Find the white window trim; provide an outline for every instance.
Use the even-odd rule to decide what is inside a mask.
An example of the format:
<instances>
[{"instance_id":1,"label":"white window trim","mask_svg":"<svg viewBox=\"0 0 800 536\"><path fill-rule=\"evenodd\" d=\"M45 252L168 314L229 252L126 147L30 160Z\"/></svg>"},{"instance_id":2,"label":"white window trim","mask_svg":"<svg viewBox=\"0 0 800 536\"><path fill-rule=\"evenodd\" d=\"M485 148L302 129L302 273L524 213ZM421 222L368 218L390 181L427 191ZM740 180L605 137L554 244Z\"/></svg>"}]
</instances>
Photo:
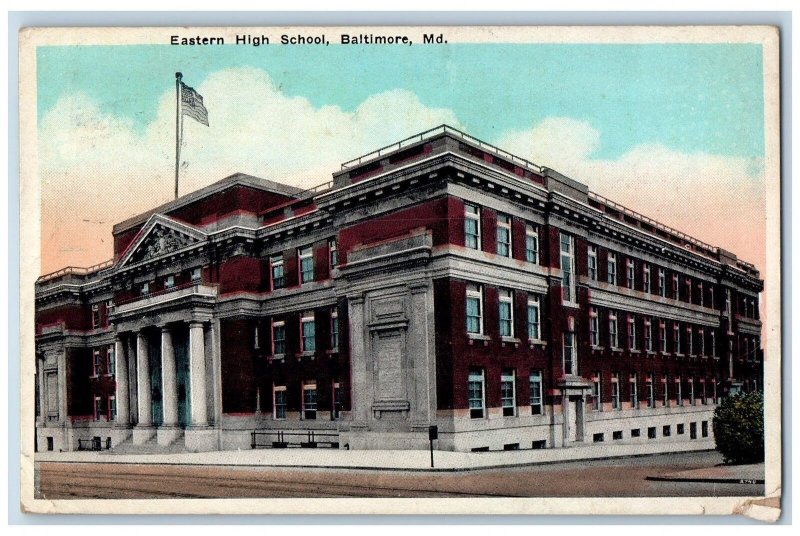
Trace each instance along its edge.
<instances>
[{"instance_id":1,"label":"white window trim","mask_svg":"<svg viewBox=\"0 0 800 536\"><path fill-rule=\"evenodd\" d=\"M619 339L618 320L615 310L609 310L608 320L609 334L609 344L612 349L619 349Z\"/></svg>"},{"instance_id":2,"label":"white window trim","mask_svg":"<svg viewBox=\"0 0 800 536\"><path fill-rule=\"evenodd\" d=\"M505 414L505 408L511 407L512 411L512 415L503 415L507 417L517 417L516 394L516 372L513 368L509 370L511 371L501 372L501 408ZM502 389L503 383L507 382L510 377L512 395L511 402L511 406L504 405Z\"/></svg>"},{"instance_id":3,"label":"white window trim","mask_svg":"<svg viewBox=\"0 0 800 536\"><path fill-rule=\"evenodd\" d=\"M465 207L464 211L465 219L470 219L475 221L476 233L476 246L474 249L478 250L482 249L481 220L481 207L471 203L465 203ZM465 227L465 247L472 249L469 245L466 244L466 225ZM474 214L468 211L469 208L473 208L476 212Z\"/></svg>"},{"instance_id":4,"label":"white window trim","mask_svg":"<svg viewBox=\"0 0 800 536\"><path fill-rule=\"evenodd\" d=\"M505 338L515 338L514 319L514 292L509 289L499 289L498 315L499 327L501 332L501 336ZM503 304L507 304L509 309L510 316L509 320L510 324L510 333L507 335L502 335L502 325L503 319L501 314Z\"/></svg>"},{"instance_id":5,"label":"white window trim","mask_svg":"<svg viewBox=\"0 0 800 536\"><path fill-rule=\"evenodd\" d=\"M300 349L301 353L311 352L316 351L316 331L315 316L313 311L306 311L301 314L300 323ZM314 334L311 336L314 340L314 350L306 350L305 333L304 325L309 323L314 323Z\"/></svg>"},{"instance_id":6,"label":"white window trim","mask_svg":"<svg viewBox=\"0 0 800 536\"><path fill-rule=\"evenodd\" d=\"M474 299L477 298L479 307L478 314L478 331L476 332L467 330L468 336L469 334L476 335L483 335L484 331L484 319L483 286L474 284L468 284L466 290L466 303L468 303L470 298ZM469 317L470 316L466 315L467 311L465 305L465 315L468 321ZM466 327L468 328L468 322Z\"/></svg>"},{"instance_id":7,"label":"white window trim","mask_svg":"<svg viewBox=\"0 0 800 536\"><path fill-rule=\"evenodd\" d=\"M339 336L340 336L339 331L340 327L338 321L338 310L334 307L331 311L330 315L330 319L331 325L330 324L331 342L331 349L335 351L338 350ZM336 326L336 330L334 330L334 325Z\"/></svg>"},{"instance_id":8,"label":"white window trim","mask_svg":"<svg viewBox=\"0 0 800 536\"><path fill-rule=\"evenodd\" d=\"M286 284L286 276L284 268L284 259L282 254L281 254L271 256L269 261L270 265L270 286L271 290L275 290L285 288ZM275 269L280 267L281 271L281 285L276 287L275 280Z\"/></svg>"},{"instance_id":9,"label":"white window trim","mask_svg":"<svg viewBox=\"0 0 800 536\"><path fill-rule=\"evenodd\" d=\"M594 371L592 378L592 411L602 411L602 371Z\"/></svg>"},{"instance_id":10,"label":"white window trim","mask_svg":"<svg viewBox=\"0 0 800 536\"><path fill-rule=\"evenodd\" d=\"M337 242L335 238L329 238L328 241L328 253L329 269L332 270L338 266L338 253ZM336 262L333 261L335 255L337 259Z\"/></svg>"},{"instance_id":11,"label":"white window trim","mask_svg":"<svg viewBox=\"0 0 800 536\"><path fill-rule=\"evenodd\" d=\"M277 413L276 392L282 392L286 393L286 385L280 385L280 386L273 384L272 402L273 414L273 420L286 420L287 416L287 412L288 400L284 397L284 417L278 417Z\"/></svg>"},{"instance_id":12,"label":"white window trim","mask_svg":"<svg viewBox=\"0 0 800 536\"><path fill-rule=\"evenodd\" d=\"M319 403L317 395L317 384L316 380L306 380L302 381L301 404L301 420L315 420L319 412L318 405ZM315 401L313 410L306 408L306 404L305 395L306 391L311 391L311 390L315 391ZM315 418L313 419L306 417L306 411L314 411Z\"/></svg>"},{"instance_id":13,"label":"white window trim","mask_svg":"<svg viewBox=\"0 0 800 536\"><path fill-rule=\"evenodd\" d=\"M497 230L496 251L498 255L508 258L513 258L513 243L512 222L512 218L510 215L503 213L497 213ZM500 229L504 229L507 230L508 236L508 251L506 255L499 252L501 243L499 233Z\"/></svg>"},{"instance_id":14,"label":"white window trim","mask_svg":"<svg viewBox=\"0 0 800 536\"><path fill-rule=\"evenodd\" d=\"M612 372L611 382L612 396L612 409L617 410L621 410L621 394L619 378L619 373Z\"/></svg>"},{"instance_id":15,"label":"white window trim","mask_svg":"<svg viewBox=\"0 0 800 536\"><path fill-rule=\"evenodd\" d=\"M543 375L542 371L538 370L534 370L529 375L530 398L531 414L534 415L544 415L545 411L544 404ZM539 396L534 398L534 392L533 385L538 385ZM539 411L534 413L534 407L538 407Z\"/></svg>"},{"instance_id":16,"label":"white window trim","mask_svg":"<svg viewBox=\"0 0 800 536\"><path fill-rule=\"evenodd\" d=\"M632 259L627 259L626 264L626 285L628 289L634 289L635 285L635 270L634 263Z\"/></svg>"},{"instance_id":17,"label":"white window trim","mask_svg":"<svg viewBox=\"0 0 800 536\"><path fill-rule=\"evenodd\" d=\"M627 317L628 331L628 343L630 351L638 351L638 344L636 328L635 319L632 313L628 313Z\"/></svg>"},{"instance_id":18,"label":"white window trim","mask_svg":"<svg viewBox=\"0 0 800 536\"><path fill-rule=\"evenodd\" d=\"M638 409L639 407L638 379L638 373L632 373L629 378L630 399L631 409Z\"/></svg>"},{"instance_id":19,"label":"white window trim","mask_svg":"<svg viewBox=\"0 0 800 536\"><path fill-rule=\"evenodd\" d=\"M536 316L537 320L535 324L536 328L536 337L529 340L538 342L542 340L541 337L542 332L541 327L541 314L540 299L538 295L529 294L527 304L528 308L532 307L536 309ZM528 334L530 338L530 326L531 324L529 318L527 320L528 330ZM526 308L526 315L528 311Z\"/></svg>"},{"instance_id":20,"label":"white window trim","mask_svg":"<svg viewBox=\"0 0 800 536\"><path fill-rule=\"evenodd\" d=\"M597 307L591 307L589 312L590 322L590 345L595 348L599 347L600 343L600 330L599 313Z\"/></svg>"},{"instance_id":21,"label":"white window trim","mask_svg":"<svg viewBox=\"0 0 800 536\"><path fill-rule=\"evenodd\" d=\"M612 252L608 252L607 267L607 278L608 284L617 285L617 258L616 253Z\"/></svg>"},{"instance_id":22,"label":"white window trim","mask_svg":"<svg viewBox=\"0 0 800 536\"><path fill-rule=\"evenodd\" d=\"M526 261L535 264L539 264L539 235L538 228L535 224L527 223L526 226L526 236L525 251ZM532 250L528 248L528 238L532 238L534 243L535 249ZM533 251L533 260L528 259L528 253Z\"/></svg>"},{"instance_id":23,"label":"white window trim","mask_svg":"<svg viewBox=\"0 0 800 536\"><path fill-rule=\"evenodd\" d=\"M468 371L468 385L467 402L470 418L475 419L484 419L487 417L486 404L486 391L485 372L483 368L478 371L474 370ZM469 397L469 384L474 382L480 383L481 389L481 404L480 408L472 408L470 403L473 399ZM472 417L472 409L481 409L481 417ZM478 377L479 374L479 379L472 379Z\"/></svg>"},{"instance_id":24,"label":"white window trim","mask_svg":"<svg viewBox=\"0 0 800 536\"><path fill-rule=\"evenodd\" d=\"M649 263L643 263L643 291L648 294L651 293L651 269Z\"/></svg>"},{"instance_id":25,"label":"white window trim","mask_svg":"<svg viewBox=\"0 0 800 536\"><path fill-rule=\"evenodd\" d=\"M569 274L569 285L565 287L562 276L562 302L573 305L577 303L576 288L576 281L577 275L575 269L575 241L574 236L563 232L559 232L559 257L562 274ZM568 249L566 253L563 248L563 240L566 236ZM564 298L564 289L568 289L569 293L569 299ZM568 261L568 269L565 269L564 262L565 256Z\"/></svg>"},{"instance_id":26,"label":"white window trim","mask_svg":"<svg viewBox=\"0 0 800 536\"><path fill-rule=\"evenodd\" d=\"M577 350L577 340L573 331L565 331L562 335L562 368L565 375L578 375ZM571 336L571 346L569 346L569 354L571 366L568 372L566 368L567 352L568 345L566 344L568 335Z\"/></svg>"},{"instance_id":27,"label":"white window trim","mask_svg":"<svg viewBox=\"0 0 800 536\"><path fill-rule=\"evenodd\" d=\"M301 284L310 283L314 281L314 271L313 246L305 246L297 249L298 260L299 282ZM304 276L303 261L311 259L311 276L309 280L304 280Z\"/></svg>"},{"instance_id":28,"label":"white window trim","mask_svg":"<svg viewBox=\"0 0 800 536\"><path fill-rule=\"evenodd\" d=\"M666 276L664 268L658 268L659 287L658 292L660 297L666 297Z\"/></svg>"},{"instance_id":29,"label":"white window trim","mask_svg":"<svg viewBox=\"0 0 800 536\"><path fill-rule=\"evenodd\" d=\"M652 322L652 318L645 318L644 321L645 350L648 352L653 352L653 339Z\"/></svg>"},{"instance_id":30,"label":"white window trim","mask_svg":"<svg viewBox=\"0 0 800 536\"><path fill-rule=\"evenodd\" d=\"M274 358L281 358L285 355L286 347L286 340L285 321L282 320L278 321L273 320L271 325L272 335L271 339L272 349L272 354ZM275 353L275 345L276 341L275 332L278 327L283 329L283 340L282 338L284 348L283 349L284 351L280 353Z\"/></svg>"},{"instance_id":31,"label":"white window trim","mask_svg":"<svg viewBox=\"0 0 800 536\"><path fill-rule=\"evenodd\" d=\"M589 245L588 249L587 264L587 272L590 280L594 281L598 281L598 267L597 246ZM592 273L592 259L594 262L594 273Z\"/></svg>"}]
</instances>

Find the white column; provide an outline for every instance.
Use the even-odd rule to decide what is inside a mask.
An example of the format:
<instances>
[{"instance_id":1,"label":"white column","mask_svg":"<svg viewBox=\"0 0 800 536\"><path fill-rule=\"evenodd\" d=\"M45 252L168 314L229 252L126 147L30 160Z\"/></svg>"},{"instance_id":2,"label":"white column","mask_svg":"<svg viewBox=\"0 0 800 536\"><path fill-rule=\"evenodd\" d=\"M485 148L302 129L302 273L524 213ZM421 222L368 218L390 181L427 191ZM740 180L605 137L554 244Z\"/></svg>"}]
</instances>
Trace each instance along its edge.
<instances>
[{"instance_id":1,"label":"white column","mask_svg":"<svg viewBox=\"0 0 800 536\"><path fill-rule=\"evenodd\" d=\"M130 421L129 402L129 382L128 357L125 346L122 341L118 336L115 341L116 377L115 376L116 391L115 395L117 411L116 422L124 425L128 425Z\"/></svg>"},{"instance_id":2,"label":"white column","mask_svg":"<svg viewBox=\"0 0 800 536\"><path fill-rule=\"evenodd\" d=\"M58 359L58 366L57 370L58 378L58 390L59 418L59 423L66 423L68 419L67 412L67 379L66 375L67 357L67 349L65 348L59 352Z\"/></svg>"},{"instance_id":3,"label":"white column","mask_svg":"<svg viewBox=\"0 0 800 536\"><path fill-rule=\"evenodd\" d=\"M44 370L45 359L37 359L38 363L38 374L39 396L39 413L38 417L42 425L47 424L47 402L48 398L46 390L46 376Z\"/></svg>"},{"instance_id":4,"label":"white column","mask_svg":"<svg viewBox=\"0 0 800 536\"><path fill-rule=\"evenodd\" d=\"M138 423L138 382L137 380L138 370L136 362L136 338L132 335L127 337L125 346L127 359L128 379L128 392L129 422L134 423Z\"/></svg>"},{"instance_id":5,"label":"white column","mask_svg":"<svg viewBox=\"0 0 800 536\"><path fill-rule=\"evenodd\" d=\"M137 356L138 390L137 394L138 402L138 422L140 426L152 426L152 404L150 374L148 347L148 342L143 332L137 332Z\"/></svg>"},{"instance_id":6,"label":"white column","mask_svg":"<svg viewBox=\"0 0 800 536\"><path fill-rule=\"evenodd\" d=\"M163 418L163 425L168 427L177 426L177 392L176 367L174 350L170 328L164 325L161 329L161 351Z\"/></svg>"},{"instance_id":7,"label":"white column","mask_svg":"<svg viewBox=\"0 0 800 536\"><path fill-rule=\"evenodd\" d=\"M189 326L189 366L191 422L191 426L207 426L208 421L206 381L205 341L203 323L199 321L190 321Z\"/></svg>"}]
</instances>

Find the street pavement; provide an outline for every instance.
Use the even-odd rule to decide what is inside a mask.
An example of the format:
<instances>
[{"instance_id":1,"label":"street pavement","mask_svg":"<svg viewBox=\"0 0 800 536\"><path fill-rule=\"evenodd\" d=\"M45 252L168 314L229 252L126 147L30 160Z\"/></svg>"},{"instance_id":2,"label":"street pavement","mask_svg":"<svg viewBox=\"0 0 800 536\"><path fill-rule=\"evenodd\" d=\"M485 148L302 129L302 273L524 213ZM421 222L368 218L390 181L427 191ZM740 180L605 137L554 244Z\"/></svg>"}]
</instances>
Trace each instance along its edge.
<instances>
[{"instance_id":1,"label":"street pavement","mask_svg":"<svg viewBox=\"0 0 800 536\"><path fill-rule=\"evenodd\" d=\"M649 478L682 472L713 469L721 464L722 456L712 451L702 451L604 459L553 462L545 464L488 467L483 469L438 471L411 471L392 468L370 469L315 467L268 467L241 463L234 465L139 463L97 463L114 456L98 456L78 462L65 460L43 461L37 454L36 469L37 497L45 499L102 498L126 499L191 497L202 498L410 497L669 497L759 496L764 494L764 484L752 483L673 480L653 480Z\"/></svg>"}]
</instances>

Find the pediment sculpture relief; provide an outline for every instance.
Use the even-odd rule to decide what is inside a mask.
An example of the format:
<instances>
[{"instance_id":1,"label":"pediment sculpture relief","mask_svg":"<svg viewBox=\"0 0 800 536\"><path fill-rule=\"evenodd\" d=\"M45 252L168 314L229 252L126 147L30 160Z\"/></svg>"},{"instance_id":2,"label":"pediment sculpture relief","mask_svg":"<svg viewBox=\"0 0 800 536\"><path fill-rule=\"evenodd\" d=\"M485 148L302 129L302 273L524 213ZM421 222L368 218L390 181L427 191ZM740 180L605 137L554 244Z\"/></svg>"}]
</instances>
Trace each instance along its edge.
<instances>
[{"instance_id":1,"label":"pediment sculpture relief","mask_svg":"<svg viewBox=\"0 0 800 536\"><path fill-rule=\"evenodd\" d=\"M196 238L184 234L172 229L159 225L151 231L139 247L134 255L132 261L137 262L153 258L159 257L198 242Z\"/></svg>"}]
</instances>

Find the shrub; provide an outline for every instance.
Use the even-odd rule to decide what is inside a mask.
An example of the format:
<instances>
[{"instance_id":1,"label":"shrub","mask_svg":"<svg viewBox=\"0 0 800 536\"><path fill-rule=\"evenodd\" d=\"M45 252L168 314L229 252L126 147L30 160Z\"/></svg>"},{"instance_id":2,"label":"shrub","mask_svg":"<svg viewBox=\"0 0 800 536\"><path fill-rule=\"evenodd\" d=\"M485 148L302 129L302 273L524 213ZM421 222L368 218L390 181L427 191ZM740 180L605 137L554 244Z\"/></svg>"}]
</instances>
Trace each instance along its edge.
<instances>
[{"instance_id":1,"label":"shrub","mask_svg":"<svg viewBox=\"0 0 800 536\"><path fill-rule=\"evenodd\" d=\"M732 464L759 463L764 461L764 438L763 395L757 391L747 394L741 393L724 399L714 412L713 425L717 450L722 454L725 463Z\"/></svg>"}]
</instances>

